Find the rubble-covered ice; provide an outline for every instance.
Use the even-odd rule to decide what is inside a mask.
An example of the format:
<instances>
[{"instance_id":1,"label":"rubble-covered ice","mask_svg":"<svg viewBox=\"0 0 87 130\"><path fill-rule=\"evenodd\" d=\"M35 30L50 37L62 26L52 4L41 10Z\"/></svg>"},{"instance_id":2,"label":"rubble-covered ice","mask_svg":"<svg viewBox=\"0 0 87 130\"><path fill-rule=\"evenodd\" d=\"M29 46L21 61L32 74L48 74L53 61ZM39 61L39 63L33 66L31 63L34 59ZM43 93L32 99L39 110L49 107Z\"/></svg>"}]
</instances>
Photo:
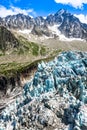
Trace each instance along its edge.
<instances>
[{"instance_id":1,"label":"rubble-covered ice","mask_svg":"<svg viewBox=\"0 0 87 130\"><path fill-rule=\"evenodd\" d=\"M85 52L81 52L67 51L69 52L64 52L62 53L52 61L48 62L50 63L45 63L43 62L38 65L38 68L32 80L25 84L22 95L17 98L14 102L8 105L2 112L0 116L0 130L52 130L87 130L87 53Z\"/></svg>"}]
</instances>

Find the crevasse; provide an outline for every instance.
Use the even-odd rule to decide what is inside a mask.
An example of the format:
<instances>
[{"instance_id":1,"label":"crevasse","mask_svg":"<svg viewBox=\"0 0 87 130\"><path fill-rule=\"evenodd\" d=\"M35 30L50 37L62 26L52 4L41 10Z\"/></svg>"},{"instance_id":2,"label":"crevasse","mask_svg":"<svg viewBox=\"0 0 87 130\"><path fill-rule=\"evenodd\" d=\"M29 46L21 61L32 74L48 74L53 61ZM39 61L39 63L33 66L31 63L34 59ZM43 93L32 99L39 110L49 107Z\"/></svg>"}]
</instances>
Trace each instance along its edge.
<instances>
[{"instance_id":1,"label":"crevasse","mask_svg":"<svg viewBox=\"0 0 87 130\"><path fill-rule=\"evenodd\" d=\"M86 52L68 51L69 52L64 52L62 53L52 61L51 61L47 63L41 62L43 63L38 64L38 68L36 73L35 74L33 79L27 83L24 86L22 95L18 98L17 97L16 101L11 104L4 110L0 116L0 130L6 130L8 126L8 123L11 130L18 130L19 122L19 121L23 123L25 118L23 116L24 111L26 114L27 110L28 109L24 110L23 107L28 104L37 98L40 100L41 96L47 93L52 92L58 93L60 96L66 99L67 99L67 104L69 104L69 108L68 109L69 115L67 120L70 127L67 129L74 130L86 130L87 128L87 54ZM70 119L69 121L70 117L71 115L71 121ZM66 114L67 116L67 111Z\"/></svg>"}]
</instances>

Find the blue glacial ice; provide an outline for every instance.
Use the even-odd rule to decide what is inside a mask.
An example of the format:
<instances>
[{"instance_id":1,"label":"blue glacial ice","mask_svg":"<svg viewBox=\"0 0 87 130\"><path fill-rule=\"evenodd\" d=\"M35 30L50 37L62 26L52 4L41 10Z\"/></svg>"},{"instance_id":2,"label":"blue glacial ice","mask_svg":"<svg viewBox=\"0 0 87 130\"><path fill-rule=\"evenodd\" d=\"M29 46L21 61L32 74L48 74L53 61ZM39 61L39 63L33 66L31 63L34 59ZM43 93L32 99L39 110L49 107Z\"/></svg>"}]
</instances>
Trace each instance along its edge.
<instances>
[{"instance_id":1,"label":"blue glacial ice","mask_svg":"<svg viewBox=\"0 0 87 130\"><path fill-rule=\"evenodd\" d=\"M67 51L69 52L64 52L62 53L52 61L45 63L42 60L42 63L38 64L37 72L35 74L33 79L24 85L23 92L21 96L16 99L16 101L11 104L4 110L0 116L0 130L7 130L8 122L10 123L9 127L11 127L11 130L18 130L18 123L19 119L22 123L24 119L23 116L23 111L24 113L23 107L27 104L28 104L37 97L39 101L41 96L41 95L51 92L55 92L59 94L60 94L60 96L65 98L69 104L68 112L64 113L67 115L66 113L68 113L67 120L69 120L68 123L70 124L70 128L68 129L75 130L86 130L87 128L87 53L85 52ZM84 106L85 112L83 109ZM24 111L27 112L27 110Z\"/></svg>"}]
</instances>

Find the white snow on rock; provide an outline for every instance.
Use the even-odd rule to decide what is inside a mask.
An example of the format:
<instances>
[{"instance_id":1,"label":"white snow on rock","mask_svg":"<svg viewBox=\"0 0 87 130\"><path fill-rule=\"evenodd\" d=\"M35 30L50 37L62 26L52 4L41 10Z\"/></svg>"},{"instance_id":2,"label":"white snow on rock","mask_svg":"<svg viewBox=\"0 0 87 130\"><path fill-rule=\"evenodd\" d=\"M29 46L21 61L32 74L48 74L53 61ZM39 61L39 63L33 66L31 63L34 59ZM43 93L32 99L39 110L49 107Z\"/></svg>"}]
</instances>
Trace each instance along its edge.
<instances>
[{"instance_id":1,"label":"white snow on rock","mask_svg":"<svg viewBox=\"0 0 87 130\"><path fill-rule=\"evenodd\" d=\"M10 122L8 122L6 130L13 130L13 127L12 127Z\"/></svg>"},{"instance_id":2,"label":"white snow on rock","mask_svg":"<svg viewBox=\"0 0 87 130\"><path fill-rule=\"evenodd\" d=\"M31 33L32 30L30 29L26 29L22 30L17 31L20 33L27 34Z\"/></svg>"},{"instance_id":3,"label":"white snow on rock","mask_svg":"<svg viewBox=\"0 0 87 130\"><path fill-rule=\"evenodd\" d=\"M53 32L52 33L57 35L58 37L59 35L59 40L64 41L71 41L78 40L83 41L83 39L79 38L68 38L63 35L59 30L58 27L61 25L55 25L51 26L48 26L49 30Z\"/></svg>"}]
</instances>

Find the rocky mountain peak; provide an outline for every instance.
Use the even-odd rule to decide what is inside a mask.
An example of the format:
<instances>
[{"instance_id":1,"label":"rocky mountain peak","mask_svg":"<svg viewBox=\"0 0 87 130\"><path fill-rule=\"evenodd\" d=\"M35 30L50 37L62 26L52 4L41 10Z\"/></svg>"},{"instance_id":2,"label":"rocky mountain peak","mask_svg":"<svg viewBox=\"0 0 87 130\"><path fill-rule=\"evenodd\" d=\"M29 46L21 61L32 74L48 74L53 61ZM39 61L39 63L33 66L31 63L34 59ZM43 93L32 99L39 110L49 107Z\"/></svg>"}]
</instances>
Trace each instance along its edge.
<instances>
[{"instance_id":1,"label":"rocky mountain peak","mask_svg":"<svg viewBox=\"0 0 87 130\"><path fill-rule=\"evenodd\" d=\"M64 9L62 9L58 10L55 14L56 15L61 15L69 13L68 11Z\"/></svg>"},{"instance_id":2,"label":"rocky mountain peak","mask_svg":"<svg viewBox=\"0 0 87 130\"><path fill-rule=\"evenodd\" d=\"M41 16L39 16L35 18L35 21L36 25L43 25L45 21L43 17Z\"/></svg>"},{"instance_id":3,"label":"rocky mountain peak","mask_svg":"<svg viewBox=\"0 0 87 130\"><path fill-rule=\"evenodd\" d=\"M16 30L20 29L22 30L27 29L31 29L31 34L33 31L33 34L38 35L38 34L39 33L35 33L36 28L38 28L40 33L39 34L44 35L49 33L49 26L51 27L55 25L59 25L58 26L57 30L61 32L61 34L62 34L69 38L79 38L86 39L87 35L87 25L80 22L78 18L77 18L66 10L64 9L60 9L60 10L55 13L56 14L51 14L46 17L46 19L45 19L41 16L39 16L35 18L31 18L30 16L22 14L12 15L14 16L8 16L4 18L0 18L0 25L3 25L10 29L18 29ZM52 32L49 35L49 37L52 33Z\"/></svg>"}]
</instances>

